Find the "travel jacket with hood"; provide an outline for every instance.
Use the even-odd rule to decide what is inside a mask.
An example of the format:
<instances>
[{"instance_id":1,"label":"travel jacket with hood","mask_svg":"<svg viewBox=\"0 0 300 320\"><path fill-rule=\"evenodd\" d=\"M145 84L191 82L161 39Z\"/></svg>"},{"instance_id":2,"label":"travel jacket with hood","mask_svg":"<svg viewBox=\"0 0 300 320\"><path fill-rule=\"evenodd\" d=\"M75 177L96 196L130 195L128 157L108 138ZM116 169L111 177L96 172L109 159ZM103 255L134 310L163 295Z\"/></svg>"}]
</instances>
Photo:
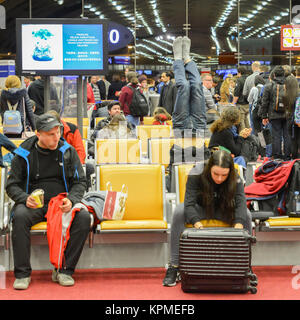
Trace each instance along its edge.
<instances>
[{"instance_id":1,"label":"travel jacket with hood","mask_svg":"<svg viewBox=\"0 0 300 320\"><path fill-rule=\"evenodd\" d=\"M1 93L0 103L1 107L1 116L3 120L4 111L9 110L9 108L7 102L8 101L10 102L13 107L17 102L18 104L17 109L20 113L22 121L22 124L24 124L24 112L25 110L26 123L28 126L29 124L33 131L34 130L36 129L34 116L31 103L28 95L26 89L22 88L21 89L17 88L11 88L7 90L3 89Z\"/></svg>"},{"instance_id":2,"label":"travel jacket with hood","mask_svg":"<svg viewBox=\"0 0 300 320\"><path fill-rule=\"evenodd\" d=\"M35 135L34 137L29 138L22 143L20 147L15 150L15 156L12 161L12 170L11 170L7 180L6 190L9 197L17 204L21 203L25 204L30 192L30 177L34 177L35 175L36 166L34 166L34 153L35 143L39 140ZM58 146L60 153L60 157L59 161L62 165L63 179L66 191L68 194L67 198L71 201L73 206L81 201L82 198L86 189L86 177L79 158L75 149L66 142L60 139Z\"/></svg>"},{"instance_id":3,"label":"travel jacket with hood","mask_svg":"<svg viewBox=\"0 0 300 320\"><path fill-rule=\"evenodd\" d=\"M60 120L63 125L63 137L66 141L68 143L74 147L77 152L79 157L82 164L84 164L86 159L86 154L81 135L77 126L71 123Z\"/></svg>"},{"instance_id":4,"label":"travel jacket with hood","mask_svg":"<svg viewBox=\"0 0 300 320\"><path fill-rule=\"evenodd\" d=\"M274 108L276 101L276 96L274 96L273 91L273 87L278 84L282 86L285 82L285 77L279 77L268 83L265 85L261 104L259 112L258 110L258 115L263 119L275 120L276 119L285 119L286 117L286 113L284 112L275 112Z\"/></svg>"}]
</instances>

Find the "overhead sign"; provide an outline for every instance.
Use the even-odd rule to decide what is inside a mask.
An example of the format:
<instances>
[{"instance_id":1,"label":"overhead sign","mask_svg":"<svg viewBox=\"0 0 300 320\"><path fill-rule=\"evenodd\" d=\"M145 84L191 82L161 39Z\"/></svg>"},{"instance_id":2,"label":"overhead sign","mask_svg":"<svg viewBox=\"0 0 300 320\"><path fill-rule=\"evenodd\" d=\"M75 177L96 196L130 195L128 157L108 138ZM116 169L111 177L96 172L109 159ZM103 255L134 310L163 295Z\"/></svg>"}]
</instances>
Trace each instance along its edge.
<instances>
[{"instance_id":1,"label":"overhead sign","mask_svg":"<svg viewBox=\"0 0 300 320\"><path fill-rule=\"evenodd\" d=\"M133 36L131 31L124 26L114 22L110 21L108 23L108 51L111 52L125 47L130 43L133 41Z\"/></svg>"},{"instance_id":2,"label":"overhead sign","mask_svg":"<svg viewBox=\"0 0 300 320\"><path fill-rule=\"evenodd\" d=\"M281 50L284 51L299 51L300 49L300 25L284 25L282 26L281 27Z\"/></svg>"}]
</instances>

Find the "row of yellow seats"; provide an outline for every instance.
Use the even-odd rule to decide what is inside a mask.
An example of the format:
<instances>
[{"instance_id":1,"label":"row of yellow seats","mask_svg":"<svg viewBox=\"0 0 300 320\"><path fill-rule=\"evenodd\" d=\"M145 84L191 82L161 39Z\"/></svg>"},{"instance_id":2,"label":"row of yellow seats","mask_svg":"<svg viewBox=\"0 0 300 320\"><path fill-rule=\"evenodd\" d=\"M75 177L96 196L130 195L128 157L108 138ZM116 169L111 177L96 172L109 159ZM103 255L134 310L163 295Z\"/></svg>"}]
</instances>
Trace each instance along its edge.
<instances>
[{"instance_id":1,"label":"row of yellow seats","mask_svg":"<svg viewBox=\"0 0 300 320\"><path fill-rule=\"evenodd\" d=\"M107 165L97 166L97 190L106 190L106 183L110 182L114 191L120 191L124 183L128 190L128 198L127 198L123 220L115 221L103 221L100 225L101 232L119 230L121 231L148 230L165 232L167 230L166 211L165 184L164 167L160 165L140 164L126 164L122 165ZM33 226L31 230L38 231L44 231L47 225L45 222Z\"/></svg>"},{"instance_id":2,"label":"row of yellow seats","mask_svg":"<svg viewBox=\"0 0 300 320\"><path fill-rule=\"evenodd\" d=\"M142 160L142 155L143 151L142 146L142 140L138 139L97 139L95 145L95 164L114 163L140 163ZM152 138L148 140L149 142L149 155L150 163L156 163L161 164L167 167L170 162L170 150L174 144L175 144L183 148L194 146L200 149L204 143L204 139L198 138L186 138L182 139L172 138Z\"/></svg>"}]
</instances>

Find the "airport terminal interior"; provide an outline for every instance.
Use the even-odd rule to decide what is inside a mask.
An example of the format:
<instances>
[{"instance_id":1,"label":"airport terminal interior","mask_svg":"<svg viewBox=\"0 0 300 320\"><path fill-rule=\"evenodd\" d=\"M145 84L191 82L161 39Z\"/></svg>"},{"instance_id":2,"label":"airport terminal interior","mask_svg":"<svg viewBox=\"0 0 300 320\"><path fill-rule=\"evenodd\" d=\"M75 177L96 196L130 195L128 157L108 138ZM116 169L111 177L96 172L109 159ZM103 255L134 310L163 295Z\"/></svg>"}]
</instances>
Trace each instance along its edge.
<instances>
[{"instance_id":1,"label":"airport terminal interior","mask_svg":"<svg viewBox=\"0 0 300 320\"><path fill-rule=\"evenodd\" d=\"M148 301L223 300L299 300L300 229L300 0L143 0L0 0L0 300L144 300ZM126 315L124 310L104 309L106 313ZM198 309L179 309L183 316ZM164 315L176 311L163 308ZM160 310L151 309L147 313L158 314ZM34 214L26 221L28 212Z\"/></svg>"}]
</instances>

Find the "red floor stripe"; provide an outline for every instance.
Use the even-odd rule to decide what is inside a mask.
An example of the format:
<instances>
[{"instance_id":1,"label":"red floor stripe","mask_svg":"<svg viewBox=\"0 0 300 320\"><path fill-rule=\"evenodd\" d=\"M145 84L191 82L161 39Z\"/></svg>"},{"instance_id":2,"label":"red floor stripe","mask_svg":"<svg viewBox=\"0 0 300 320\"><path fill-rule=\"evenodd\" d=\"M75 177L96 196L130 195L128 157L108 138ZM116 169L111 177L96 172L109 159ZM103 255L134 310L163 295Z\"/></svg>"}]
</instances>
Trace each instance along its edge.
<instances>
[{"instance_id":1,"label":"red floor stripe","mask_svg":"<svg viewBox=\"0 0 300 320\"><path fill-rule=\"evenodd\" d=\"M300 300L300 270L296 274L292 272L292 266L265 266L263 267L254 267L253 270L256 274L258 278L258 290L257 294L218 294L196 293L184 293L181 289L180 283L174 287L163 287L162 282L165 272L164 268L134 269L85 269L77 270L74 276L76 282L74 287L62 287L56 283L51 282L51 271L33 271L32 276L32 281L28 289L23 291L14 290L12 286L14 279L13 272L6 272L6 289L0 289L0 300Z\"/></svg>"}]
</instances>

